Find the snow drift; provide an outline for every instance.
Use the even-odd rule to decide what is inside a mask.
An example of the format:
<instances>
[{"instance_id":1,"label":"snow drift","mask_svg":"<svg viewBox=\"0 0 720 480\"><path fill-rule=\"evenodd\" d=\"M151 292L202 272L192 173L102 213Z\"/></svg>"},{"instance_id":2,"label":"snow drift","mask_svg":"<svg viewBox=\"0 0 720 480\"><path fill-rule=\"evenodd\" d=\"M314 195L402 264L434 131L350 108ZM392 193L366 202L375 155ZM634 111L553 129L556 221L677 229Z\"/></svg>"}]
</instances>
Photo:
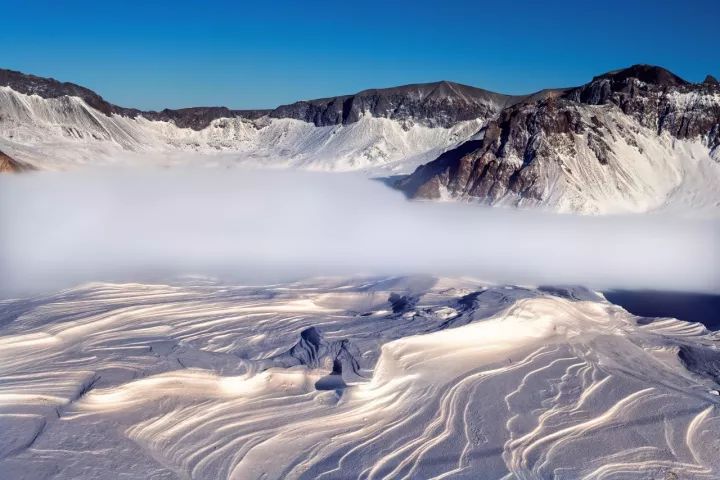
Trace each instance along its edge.
<instances>
[{"instance_id":1,"label":"snow drift","mask_svg":"<svg viewBox=\"0 0 720 480\"><path fill-rule=\"evenodd\" d=\"M699 325L666 318L637 318L586 289L537 289L490 285L472 280L415 277L380 279L330 279L256 287L197 281L181 285L93 284L43 297L1 303L0 313L0 471L13 478L96 478L120 470L126 478L269 479L292 478L477 478L479 472L491 478L670 478L711 479L720 476L720 396L720 357L714 336ZM288 366L269 361L294 352L298 361ZM345 351L312 347L342 342Z\"/></svg>"}]
</instances>

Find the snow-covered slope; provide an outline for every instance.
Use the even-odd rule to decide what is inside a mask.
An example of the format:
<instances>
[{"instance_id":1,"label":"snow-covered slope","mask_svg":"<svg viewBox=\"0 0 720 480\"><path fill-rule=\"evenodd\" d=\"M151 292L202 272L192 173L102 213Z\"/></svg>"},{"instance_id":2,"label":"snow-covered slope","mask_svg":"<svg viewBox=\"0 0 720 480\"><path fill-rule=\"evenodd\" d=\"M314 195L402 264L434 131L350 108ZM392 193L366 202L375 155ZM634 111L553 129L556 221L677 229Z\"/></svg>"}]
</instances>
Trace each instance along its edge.
<instances>
[{"instance_id":1,"label":"snow-covered slope","mask_svg":"<svg viewBox=\"0 0 720 480\"><path fill-rule=\"evenodd\" d=\"M191 152L195 163L221 158L230 161L260 164L271 167L295 166L323 170L348 170L381 166L401 162L412 168L433 158L476 133L486 119L461 121L450 127L430 127L410 121L399 121L367 115L352 123L319 127L301 120L265 117L254 120L239 117L215 119L204 129L179 128L173 122L149 120L141 116L131 117L116 114L106 115L89 106L79 97L44 98L16 92L8 87L0 87L0 147L18 158L48 169L68 168L86 163L98 165L134 158L141 163L143 154L147 162L159 157L169 163L187 161Z\"/></svg>"},{"instance_id":2,"label":"snow-covered slope","mask_svg":"<svg viewBox=\"0 0 720 480\"><path fill-rule=\"evenodd\" d=\"M0 87L0 148L17 158L44 168L59 169L85 164L101 165L126 160L173 163L188 161L197 163L221 160L275 167L293 166L325 170L348 170L388 165L399 162L411 167L430 160L445 150L470 137L482 126L484 119L462 121L451 127L430 127L409 121L404 122L367 115L352 123L318 127L311 123L293 119L264 117L254 120L239 117L215 119L204 129L179 128L173 122L149 120L141 116L131 117L116 114L106 115L89 106L79 97L44 98L16 92L8 87Z\"/></svg>"},{"instance_id":3,"label":"snow-covered slope","mask_svg":"<svg viewBox=\"0 0 720 480\"><path fill-rule=\"evenodd\" d=\"M390 279L320 280L263 287L234 287L198 281L181 285L93 284L45 297L1 303L0 326L0 472L13 479L104 478L108 472L128 478L262 479L405 478L711 479L720 477L720 354L716 336L698 325L667 318L638 318L585 289L541 289L495 286L464 279L398 278Z\"/></svg>"}]
</instances>

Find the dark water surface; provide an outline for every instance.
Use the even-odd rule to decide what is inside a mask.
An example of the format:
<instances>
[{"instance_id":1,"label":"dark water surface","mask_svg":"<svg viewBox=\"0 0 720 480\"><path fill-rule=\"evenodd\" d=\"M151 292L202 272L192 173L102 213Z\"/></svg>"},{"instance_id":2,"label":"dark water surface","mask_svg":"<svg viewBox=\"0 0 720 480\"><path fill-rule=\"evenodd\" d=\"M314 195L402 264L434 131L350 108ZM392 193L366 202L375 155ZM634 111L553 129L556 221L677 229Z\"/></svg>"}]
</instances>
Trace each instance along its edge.
<instances>
[{"instance_id":1,"label":"dark water surface","mask_svg":"<svg viewBox=\"0 0 720 480\"><path fill-rule=\"evenodd\" d=\"M609 301L621 306L635 315L651 317L672 317L687 321L702 322L709 330L720 330L720 295L699 293L645 290L611 290L602 292Z\"/></svg>"}]
</instances>

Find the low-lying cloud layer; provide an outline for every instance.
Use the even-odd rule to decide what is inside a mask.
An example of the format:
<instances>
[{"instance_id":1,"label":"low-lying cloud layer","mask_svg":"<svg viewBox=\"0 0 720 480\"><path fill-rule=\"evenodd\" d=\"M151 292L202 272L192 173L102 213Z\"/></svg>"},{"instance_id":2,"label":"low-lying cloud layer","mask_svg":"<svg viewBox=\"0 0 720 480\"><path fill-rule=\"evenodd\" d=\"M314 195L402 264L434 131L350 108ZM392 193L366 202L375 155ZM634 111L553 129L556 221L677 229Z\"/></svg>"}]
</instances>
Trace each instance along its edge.
<instances>
[{"instance_id":1,"label":"low-lying cloud layer","mask_svg":"<svg viewBox=\"0 0 720 480\"><path fill-rule=\"evenodd\" d=\"M250 284L318 275L400 274L467 275L498 282L544 284L580 283L596 288L612 287L720 291L720 230L717 220L686 220L656 215L620 217L582 217L488 208L475 205L408 202L400 193L357 174L326 174L291 171L222 170L122 171L48 173L0 178L0 296L20 295L97 280L149 281L180 274L216 275Z\"/></svg>"}]
</instances>

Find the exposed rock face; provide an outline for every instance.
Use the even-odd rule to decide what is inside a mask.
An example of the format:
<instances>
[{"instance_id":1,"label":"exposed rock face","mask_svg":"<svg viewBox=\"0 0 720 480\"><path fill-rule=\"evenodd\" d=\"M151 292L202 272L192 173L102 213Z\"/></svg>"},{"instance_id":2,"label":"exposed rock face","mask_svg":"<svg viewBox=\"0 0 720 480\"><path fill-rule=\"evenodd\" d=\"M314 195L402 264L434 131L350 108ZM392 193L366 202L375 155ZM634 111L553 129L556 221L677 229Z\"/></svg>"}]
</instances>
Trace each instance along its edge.
<instances>
[{"instance_id":1,"label":"exposed rock face","mask_svg":"<svg viewBox=\"0 0 720 480\"><path fill-rule=\"evenodd\" d=\"M582 133L588 128L582 121L578 110L572 102L562 98L552 98L533 103L518 104L503 111L497 120L491 122L486 126L483 139L468 142L444 154L435 161L421 167L401 184L411 196L425 198L441 198L444 190L452 196L460 195L485 199L492 203L510 192L526 198L541 200L548 174L536 159L550 157L554 148L565 149L569 154L573 154L573 146L564 138L573 133ZM598 137L598 148L602 150L602 140Z\"/></svg>"},{"instance_id":2,"label":"exposed rock face","mask_svg":"<svg viewBox=\"0 0 720 480\"><path fill-rule=\"evenodd\" d=\"M691 84L662 68L639 65L596 77L588 84L564 92L560 95L528 100L508 107L486 126L481 140L473 140L443 154L436 160L418 168L414 173L399 182L398 186L412 198L461 198L493 204L503 202L514 204L542 204L554 195L564 195L571 191L579 203L598 199L587 191L594 189L592 183L612 181L613 185L601 185L597 190L623 189L634 183L633 170L622 165L621 155L614 150L619 146L632 149L636 155L646 155L638 141L641 129L646 128L659 135L667 131L673 138L699 140L711 150L720 145L720 87L707 83Z\"/></svg>"},{"instance_id":3,"label":"exposed rock face","mask_svg":"<svg viewBox=\"0 0 720 480\"><path fill-rule=\"evenodd\" d=\"M34 168L30 165L16 160L1 151L0 152L0 173L17 173L34 170Z\"/></svg>"},{"instance_id":4,"label":"exposed rock face","mask_svg":"<svg viewBox=\"0 0 720 480\"><path fill-rule=\"evenodd\" d=\"M270 116L278 118L292 118L305 121L320 126L346 124L356 122L364 115L369 115L403 121L412 120L430 126L448 127L460 121L492 116L505 107L522 100L527 97L502 95L477 88L450 82L444 81L435 83L409 85L392 88L366 90L353 95L298 102L289 105L281 106L271 112Z\"/></svg>"},{"instance_id":5,"label":"exposed rock face","mask_svg":"<svg viewBox=\"0 0 720 480\"><path fill-rule=\"evenodd\" d=\"M191 107L193 108L171 109L165 109L159 112L146 112L132 111L132 116L141 115L150 120L167 121L172 122L180 128L190 128L194 130L199 131L209 126L213 120L221 118L237 118L256 119L268 113L268 110L232 110L225 107Z\"/></svg>"}]
</instances>

